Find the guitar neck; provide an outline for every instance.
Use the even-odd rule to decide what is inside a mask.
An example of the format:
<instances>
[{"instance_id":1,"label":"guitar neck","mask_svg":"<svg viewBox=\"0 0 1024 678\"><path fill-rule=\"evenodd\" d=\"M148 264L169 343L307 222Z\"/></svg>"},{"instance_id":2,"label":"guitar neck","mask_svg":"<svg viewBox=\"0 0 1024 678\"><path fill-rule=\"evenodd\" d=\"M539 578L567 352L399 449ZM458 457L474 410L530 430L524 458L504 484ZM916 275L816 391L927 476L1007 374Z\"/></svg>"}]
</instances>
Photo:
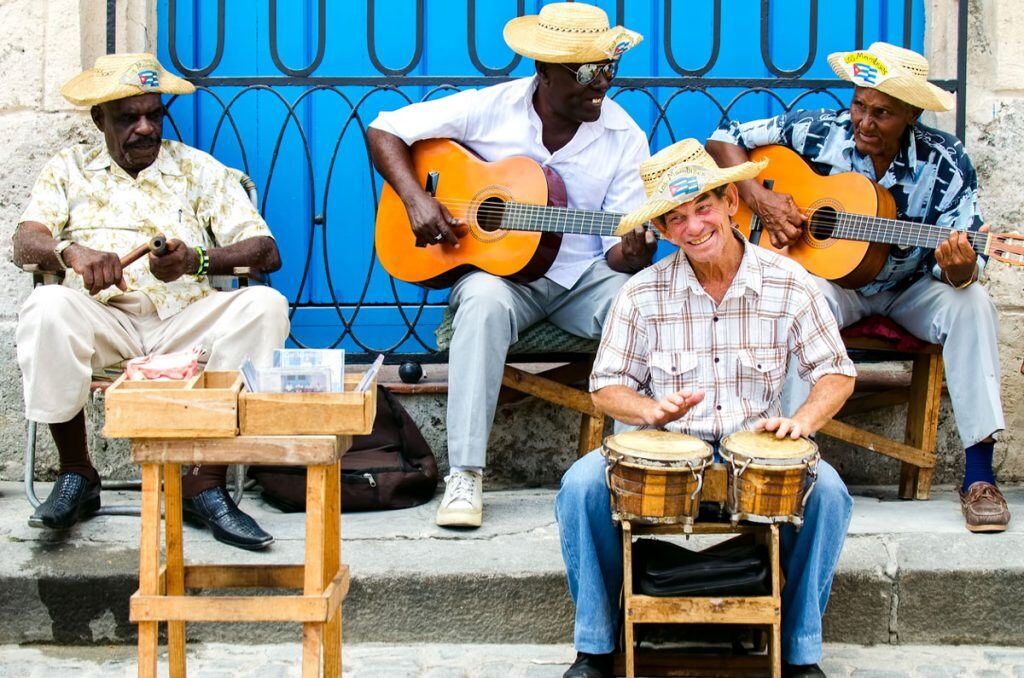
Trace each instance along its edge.
<instances>
[{"instance_id":1,"label":"guitar neck","mask_svg":"<svg viewBox=\"0 0 1024 678\"><path fill-rule=\"evenodd\" d=\"M555 233L606 236L614 236L622 216L621 214L560 207L542 206L512 202L506 202L504 208L504 212L501 223L501 229L516 231L550 232Z\"/></svg>"},{"instance_id":2,"label":"guitar neck","mask_svg":"<svg viewBox=\"0 0 1024 678\"><path fill-rule=\"evenodd\" d=\"M894 219L848 213L838 213L834 216L824 217L812 217L811 228L812 235L824 227L832 231L831 237L842 239L889 244L905 248L920 247L934 250L940 244L949 238L953 228ZM980 254L987 254L988 234L969 230L966 234L970 245Z\"/></svg>"}]
</instances>

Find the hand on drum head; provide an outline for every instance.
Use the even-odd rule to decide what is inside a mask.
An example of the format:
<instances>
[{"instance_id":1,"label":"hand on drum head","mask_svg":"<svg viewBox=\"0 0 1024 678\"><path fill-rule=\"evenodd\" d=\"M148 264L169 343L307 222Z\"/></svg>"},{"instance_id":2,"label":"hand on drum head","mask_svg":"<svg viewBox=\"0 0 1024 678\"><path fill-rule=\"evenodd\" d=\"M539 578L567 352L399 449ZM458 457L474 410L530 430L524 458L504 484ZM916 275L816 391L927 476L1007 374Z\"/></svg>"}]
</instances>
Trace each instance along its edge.
<instances>
[{"instance_id":1,"label":"hand on drum head","mask_svg":"<svg viewBox=\"0 0 1024 678\"><path fill-rule=\"evenodd\" d=\"M780 439L787 437L797 439L809 431L804 425L795 419L783 417L772 417L774 418L762 419L757 422L755 429L760 431L775 432L776 437Z\"/></svg>"},{"instance_id":2,"label":"hand on drum head","mask_svg":"<svg viewBox=\"0 0 1024 678\"><path fill-rule=\"evenodd\" d=\"M682 390L670 394L657 401L651 400L651 405L644 414L643 419L648 426L662 427L668 423L681 418L691 409L704 399L704 391L696 391Z\"/></svg>"}]
</instances>

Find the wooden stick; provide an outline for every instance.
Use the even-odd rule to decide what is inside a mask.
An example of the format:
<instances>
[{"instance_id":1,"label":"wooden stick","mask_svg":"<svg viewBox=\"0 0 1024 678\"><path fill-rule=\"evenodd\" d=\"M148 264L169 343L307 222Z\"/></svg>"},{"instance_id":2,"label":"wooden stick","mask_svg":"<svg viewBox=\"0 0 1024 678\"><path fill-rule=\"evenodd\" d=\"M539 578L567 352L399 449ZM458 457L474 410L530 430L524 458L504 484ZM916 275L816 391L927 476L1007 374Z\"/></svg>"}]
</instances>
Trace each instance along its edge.
<instances>
[{"instance_id":1,"label":"wooden stick","mask_svg":"<svg viewBox=\"0 0 1024 678\"><path fill-rule=\"evenodd\" d=\"M120 261L123 268L133 263L144 256L152 252L156 256L162 256L177 249L177 245L171 246L164 235L160 234L150 239L147 243L142 244L120 258Z\"/></svg>"}]
</instances>

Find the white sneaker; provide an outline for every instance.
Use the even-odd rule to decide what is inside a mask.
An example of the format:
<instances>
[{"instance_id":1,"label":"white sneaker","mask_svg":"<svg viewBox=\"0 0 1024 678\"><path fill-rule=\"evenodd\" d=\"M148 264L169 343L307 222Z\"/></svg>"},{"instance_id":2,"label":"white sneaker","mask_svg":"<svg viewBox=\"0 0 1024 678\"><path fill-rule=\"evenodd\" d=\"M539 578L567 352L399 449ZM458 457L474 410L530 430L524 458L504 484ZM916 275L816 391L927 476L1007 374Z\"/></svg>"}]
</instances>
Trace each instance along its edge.
<instances>
[{"instance_id":1,"label":"white sneaker","mask_svg":"<svg viewBox=\"0 0 1024 678\"><path fill-rule=\"evenodd\" d=\"M462 471L445 476L446 488L445 493L436 515L436 522L437 526L456 527L479 527L482 522L482 474L475 471Z\"/></svg>"}]
</instances>

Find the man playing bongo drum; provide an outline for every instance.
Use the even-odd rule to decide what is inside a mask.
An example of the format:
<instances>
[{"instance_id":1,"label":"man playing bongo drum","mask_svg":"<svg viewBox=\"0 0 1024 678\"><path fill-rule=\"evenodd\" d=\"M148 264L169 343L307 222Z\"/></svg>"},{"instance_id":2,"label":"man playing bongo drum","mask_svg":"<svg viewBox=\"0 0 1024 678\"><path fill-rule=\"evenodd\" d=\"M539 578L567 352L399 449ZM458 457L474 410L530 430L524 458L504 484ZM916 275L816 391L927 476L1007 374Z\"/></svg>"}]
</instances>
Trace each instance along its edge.
<instances>
[{"instance_id":1,"label":"man playing bongo drum","mask_svg":"<svg viewBox=\"0 0 1024 678\"><path fill-rule=\"evenodd\" d=\"M621 423L686 433L714 444L735 431L757 428L794 438L813 434L837 412L853 390L855 370L843 347L836 323L814 281L798 264L761 248L751 246L731 224L740 200L733 182L756 176L764 164L749 162L721 170L698 142L689 138L663 150L639 166L649 202L624 217L619 229L630 229L649 220L681 250L634 276L619 292L608 317L590 383L594 404ZM615 648L622 569L621 540L611 514L604 459L597 450L576 461L563 477L555 505L569 585L576 606L575 645L579 655L565 678L611 677L611 654ZM823 675L815 664L821 657L821 619L850 517L852 500L834 468L820 461L817 484L805 507L804 526L798 533L791 524L781 527L782 564L786 580L782 593L782 630L784 675ZM808 398L790 419L780 416L780 397L789 354L796 357L801 376L813 385Z\"/></svg>"}]
</instances>

